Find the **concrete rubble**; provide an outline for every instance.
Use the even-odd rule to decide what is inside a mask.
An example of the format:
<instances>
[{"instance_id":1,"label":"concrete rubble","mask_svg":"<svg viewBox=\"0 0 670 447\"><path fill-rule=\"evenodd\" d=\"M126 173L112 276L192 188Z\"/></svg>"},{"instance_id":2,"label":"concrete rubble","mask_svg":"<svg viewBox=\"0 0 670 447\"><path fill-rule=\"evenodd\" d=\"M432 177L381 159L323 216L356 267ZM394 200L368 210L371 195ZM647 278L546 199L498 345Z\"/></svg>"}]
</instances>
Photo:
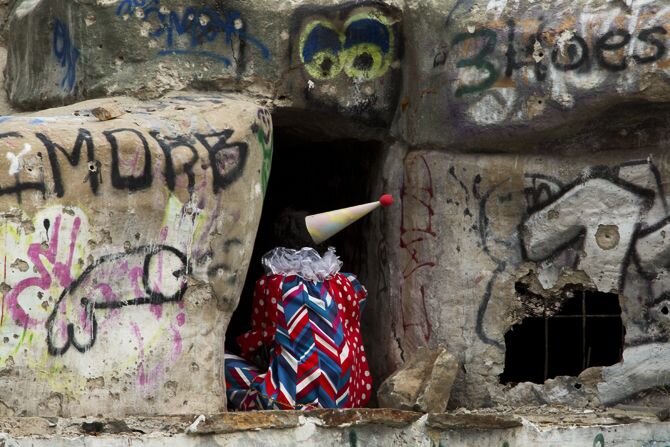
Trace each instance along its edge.
<instances>
[{"instance_id":1,"label":"concrete rubble","mask_svg":"<svg viewBox=\"0 0 670 447\"><path fill-rule=\"evenodd\" d=\"M458 364L456 358L441 347L430 349L424 347L419 349L399 370L394 373L381 384L377 393L379 404L382 407L431 413L445 412L452 386L458 370Z\"/></svg>"}]
</instances>

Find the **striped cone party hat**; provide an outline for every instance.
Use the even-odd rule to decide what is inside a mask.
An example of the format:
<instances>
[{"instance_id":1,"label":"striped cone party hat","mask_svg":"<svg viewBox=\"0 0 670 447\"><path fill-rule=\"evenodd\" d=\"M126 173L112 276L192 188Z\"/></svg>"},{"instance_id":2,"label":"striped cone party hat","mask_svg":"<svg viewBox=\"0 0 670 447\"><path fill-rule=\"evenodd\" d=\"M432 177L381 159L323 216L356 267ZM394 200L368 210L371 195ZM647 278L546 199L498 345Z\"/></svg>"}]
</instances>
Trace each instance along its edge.
<instances>
[{"instance_id":1,"label":"striped cone party hat","mask_svg":"<svg viewBox=\"0 0 670 447\"><path fill-rule=\"evenodd\" d=\"M387 207L393 203L393 197L389 194L383 194L378 201L360 205L307 216L305 221L308 232L315 243L319 244L331 237L343 229L381 206Z\"/></svg>"}]
</instances>

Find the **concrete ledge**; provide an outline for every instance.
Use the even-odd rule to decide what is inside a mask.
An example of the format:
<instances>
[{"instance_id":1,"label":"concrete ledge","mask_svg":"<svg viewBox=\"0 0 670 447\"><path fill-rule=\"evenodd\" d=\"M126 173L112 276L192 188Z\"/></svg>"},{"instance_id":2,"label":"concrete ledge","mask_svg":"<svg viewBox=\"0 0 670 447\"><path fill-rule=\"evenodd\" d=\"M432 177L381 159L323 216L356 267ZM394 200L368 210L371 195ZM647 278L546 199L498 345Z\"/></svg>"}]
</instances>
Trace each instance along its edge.
<instances>
[{"instance_id":1,"label":"concrete ledge","mask_svg":"<svg viewBox=\"0 0 670 447\"><path fill-rule=\"evenodd\" d=\"M390 409L368 409L322 410L306 412L292 411L265 411L182 416L110 418L79 418L23 417L0 418L0 433L16 439L61 438L117 438L140 439L184 435L188 438L206 438L237 434L241 436L248 432L270 437L270 433L321 432L330 437L337 433L359 432L363 433L374 432L380 436L400 432L414 433L421 437L427 431L449 438L454 432L465 433L475 431L498 436L538 431L545 432L584 429L630 426L660 427L666 430L670 440L670 424L662 422L662 413L656 408L617 408L609 410L574 410L552 407L532 407L521 410L517 413L488 411L422 414L413 412Z\"/></svg>"},{"instance_id":2,"label":"concrete ledge","mask_svg":"<svg viewBox=\"0 0 670 447\"><path fill-rule=\"evenodd\" d=\"M517 416L509 415L485 414L458 414L441 413L437 414L432 414L428 415L426 426L433 428L447 430L474 429L481 429L485 430L514 428L523 426L521 419Z\"/></svg>"}]
</instances>

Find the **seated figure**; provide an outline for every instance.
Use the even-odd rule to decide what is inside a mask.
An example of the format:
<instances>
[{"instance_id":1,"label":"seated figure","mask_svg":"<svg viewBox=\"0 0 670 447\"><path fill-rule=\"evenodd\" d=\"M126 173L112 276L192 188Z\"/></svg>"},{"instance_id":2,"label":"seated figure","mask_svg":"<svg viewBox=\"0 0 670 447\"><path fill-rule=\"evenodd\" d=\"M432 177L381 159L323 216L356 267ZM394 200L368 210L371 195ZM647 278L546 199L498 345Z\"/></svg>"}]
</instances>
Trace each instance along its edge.
<instances>
[{"instance_id":1,"label":"seated figure","mask_svg":"<svg viewBox=\"0 0 670 447\"><path fill-rule=\"evenodd\" d=\"M292 249L280 247L268 252L262 259L266 274L257 281L253 298L252 329L237 338L242 356L226 354L225 361L228 405L236 410L277 409L350 408L365 406L372 395L372 381L361 337L360 318L367 291L353 274L340 273L341 264L332 247L322 256L312 248ZM290 245L298 247L322 243L342 229L381 206L386 207L394 203L391 195L383 194L378 201L313 215L287 209L277 222L283 231L278 232Z\"/></svg>"},{"instance_id":2,"label":"seated figure","mask_svg":"<svg viewBox=\"0 0 670 447\"><path fill-rule=\"evenodd\" d=\"M252 329L237 338L242 356L225 354L228 405L235 410L276 409L350 408L365 406L371 395L372 383L360 331L360 316L367 292L354 275L339 272L341 263L331 247L322 257L312 248L297 250L277 247L262 258L266 273L257 281L253 298Z\"/></svg>"}]
</instances>

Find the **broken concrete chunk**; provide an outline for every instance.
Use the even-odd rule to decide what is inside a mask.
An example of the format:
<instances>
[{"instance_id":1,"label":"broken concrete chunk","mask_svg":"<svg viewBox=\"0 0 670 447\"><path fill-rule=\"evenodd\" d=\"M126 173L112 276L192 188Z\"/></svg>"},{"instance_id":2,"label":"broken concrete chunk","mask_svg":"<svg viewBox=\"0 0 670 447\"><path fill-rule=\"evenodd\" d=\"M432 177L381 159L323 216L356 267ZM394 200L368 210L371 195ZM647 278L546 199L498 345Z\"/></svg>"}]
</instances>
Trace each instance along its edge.
<instances>
[{"instance_id":1,"label":"broken concrete chunk","mask_svg":"<svg viewBox=\"0 0 670 447\"><path fill-rule=\"evenodd\" d=\"M106 121L111 120L120 116L126 113L117 106L119 105L113 104L104 104L101 106L93 108L90 112L100 121Z\"/></svg>"},{"instance_id":2,"label":"broken concrete chunk","mask_svg":"<svg viewBox=\"0 0 670 447\"><path fill-rule=\"evenodd\" d=\"M409 410L427 412L443 412L446 408L451 393L451 389L458 369L458 363L455 357L442 346L435 349L420 348L414 357L408 361L382 384L378 392L378 399L381 406Z\"/></svg>"},{"instance_id":3,"label":"broken concrete chunk","mask_svg":"<svg viewBox=\"0 0 670 447\"><path fill-rule=\"evenodd\" d=\"M520 418L514 415L504 414L432 414L428 416L426 423L428 427L444 430L475 429L485 430L506 429L514 428L523 426Z\"/></svg>"}]
</instances>

